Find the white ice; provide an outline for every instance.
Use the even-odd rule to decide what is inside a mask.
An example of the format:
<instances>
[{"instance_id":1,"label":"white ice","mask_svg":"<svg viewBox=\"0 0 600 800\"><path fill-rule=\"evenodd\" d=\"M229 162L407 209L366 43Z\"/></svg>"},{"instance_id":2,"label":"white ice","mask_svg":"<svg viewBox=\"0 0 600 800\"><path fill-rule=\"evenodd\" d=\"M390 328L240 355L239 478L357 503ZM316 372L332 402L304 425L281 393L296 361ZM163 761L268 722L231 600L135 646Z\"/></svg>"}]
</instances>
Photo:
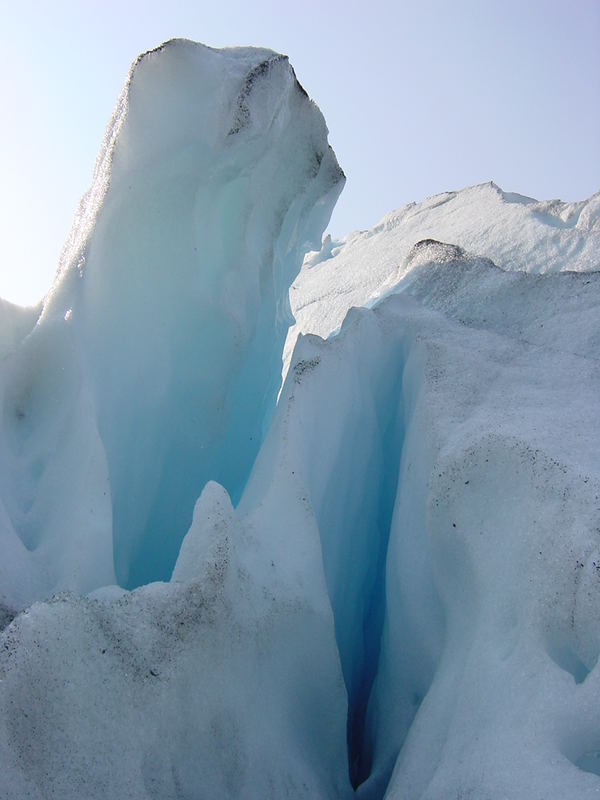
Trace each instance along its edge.
<instances>
[{"instance_id":1,"label":"white ice","mask_svg":"<svg viewBox=\"0 0 600 800\"><path fill-rule=\"evenodd\" d=\"M261 49L216 50L176 41L137 59L111 122L89 195L84 198L53 289L41 309L0 308L0 386L2 397L0 456L0 586L5 624L22 608L0 639L0 797L14 799L337 798L540 800L600 797L600 573L599 280L600 194L578 204L540 203L488 184L442 195L391 213L373 230L319 242L344 178L327 143L324 120L298 84L286 59ZM276 406L286 333L283 386Z\"/></svg>"}]
</instances>

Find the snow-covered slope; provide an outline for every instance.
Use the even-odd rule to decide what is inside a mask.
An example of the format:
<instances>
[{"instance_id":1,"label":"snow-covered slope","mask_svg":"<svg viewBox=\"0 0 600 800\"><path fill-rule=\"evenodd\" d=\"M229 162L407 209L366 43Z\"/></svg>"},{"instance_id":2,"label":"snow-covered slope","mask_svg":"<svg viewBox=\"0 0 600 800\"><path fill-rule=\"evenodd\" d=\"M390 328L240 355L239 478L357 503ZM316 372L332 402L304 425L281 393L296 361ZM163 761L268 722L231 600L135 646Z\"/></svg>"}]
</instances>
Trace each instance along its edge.
<instances>
[{"instance_id":1,"label":"snow-covered slope","mask_svg":"<svg viewBox=\"0 0 600 800\"><path fill-rule=\"evenodd\" d=\"M600 270L600 192L586 201L565 204L558 200L542 202L513 193L505 193L492 182L435 196L418 203L411 203L387 215L372 229L350 234L339 243L326 238L320 251L308 255L303 269L292 286L290 297L296 325L291 328L286 345L286 361L299 332L311 332L326 336L339 327L350 307L368 304L394 286L412 269L411 249L420 241L430 239L459 246L466 251L489 259L503 270L542 273L565 271L587 272Z\"/></svg>"},{"instance_id":2,"label":"snow-covered slope","mask_svg":"<svg viewBox=\"0 0 600 800\"><path fill-rule=\"evenodd\" d=\"M274 408L287 322L287 291L303 254L319 238L342 181L320 114L299 88L287 61L265 50L219 51L176 42L137 61L107 135L94 186L81 207L55 286L40 315L2 306L1 585L7 615L38 598L5 629L0 643L0 796L12 799L311 798L545 800L600 797L600 425L600 274L598 270L600 194L580 204L541 203L485 185L441 196L390 214L378 227L309 253L289 295L297 323L288 333L284 385ZM44 600L56 588L75 590Z\"/></svg>"}]
</instances>

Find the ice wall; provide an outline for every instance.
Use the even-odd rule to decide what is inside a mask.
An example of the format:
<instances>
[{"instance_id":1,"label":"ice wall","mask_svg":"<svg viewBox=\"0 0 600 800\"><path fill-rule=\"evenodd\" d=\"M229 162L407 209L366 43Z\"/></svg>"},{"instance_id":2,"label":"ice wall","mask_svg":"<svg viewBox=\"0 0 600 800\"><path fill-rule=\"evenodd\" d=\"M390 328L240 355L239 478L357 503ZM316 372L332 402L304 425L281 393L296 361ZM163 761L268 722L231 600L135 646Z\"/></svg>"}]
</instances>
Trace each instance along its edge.
<instances>
[{"instance_id":1,"label":"ice wall","mask_svg":"<svg viewBox=\"0 0 600 800\"><path fill-rule=\"evenodd\" d=\"M368 531L370 559L356 559L342 580L341 592L330 591L349 696L349 746L359 761L360 798L515 797L595 797L599 789L597 728L590 722L600 705L598 675L600 582L592 575L596 565L599 480L597 409L600 288L597 271L541 275L501 270L488 259L473 257L457 246L422 239L407 254L402 278L388 298L367 312L350 311L338 335L323 345L314 336L297 341L287 381L293 380L298 357L315 365L303 380L303 392L318 401L321 431L334 429L355 410L360 423L350 423L338 440L350 443L339 463L331 464L332 440L322 433L310 442L318 469L331 469L329 480L346 498L346 507L387 509L376 453L380 447L399 462L385 561L385 611L365 726L353 731L353 694L346 664L360 664L365 635L373 630L373 620L364 615L351 648L345 649L344 608L335 599L341 595L351 608L352 586L360 585L364 601L381 535ZM401 437L373 435L364 402L386 376L385 401L402 420ZM333 503L330 516L320 528L326 575L329 537L340 523L343 531L333 563L339 566L359 538ZM321 288L330 281L318 303L335 310L348 277L336 255L322 265ZM357 369L352 391L337 376L350 362ZM314 262L295 285L311 285ZM286 413L292 419L299 417L298 398ZM372 451L359 446L363 428ZM362 463L363 476L353 480Z\"/></svg>"},{"instance_id":2,"label":"ice wall","mask_svg":"<svg viewBox=\"0 0 600 800\"><path fill-rule=\"evenodd\" d=\"M287 291L308 248L318 243L345 178L329 145L323 117L299 84L286 57L261 49L216 50L187 41L172 41L136 59L105 136L90 191L82 201L38 325L15 356L17 375L8 382L4 406L11 430L36 427L30 438L39 445L51 425L60 428L67 403L88 403L87 422L101 442L110 488L104 487L102 558L96 555L84 569L89 573L113 555L107 550L112 536L117 583L130 588L153 580L169 578L196 499L208 479L219 480L237 502L272 413L278 388L282 346L291 320ZM17 537L31 550L49 538L43 517L30 514L23 492L39 498L40 455L32 452L17 487L4 484L8 514ZM46 401L45 418L21 414L19 396L37 394L44 403L45 381L55 387L57 412ZM96 580L67 581L68 569L44 583L45 589L70 588L86 591L107 582L108 572L99 568ZM36 377L34 365L21 377L29 351L45 348L45 377ZM65 369L78 375L76 390L63 380ZM67 490L65 502L82 506L76 491Z\"/></svg>"},{"instance_id":3,"label":"ice wall","mask_svg":"<svg viewBox=\"0 0 600 800\"><path fill-rule=\"evenodd\" d=\"M392 295L370 310L351 310L338 335L326 342L308 335L297 342L276 416L238 510L264 509L263 495L294 496L319 534L349 706L347 734L350 778L362 798L527 797L595 797L598 792L598 728L592 721L600 705L597 661L600 648L597 522L600 481L596 412L600 375L597 368L600 280L597 272L538 275L502 271L489 260L471 256L458 247L424 239L409 252L408 273ZM302 532L289 523L288 540L302 542ZM343 276L331 274L331 292L336 294Z\"/></svg>"},{"instance_id":4,"label":"ice wall","mask_svg":"<svg viewBox=\"0 0 600 800\"><path fill-rule=\"evenodd\" d=\"M275 533L236 516L226 487L237 502L271 417L280 381L282 347L291 318L287 292L306 251L318 243L344 179L330 148L322 115L303 91L285 57L261 49L216 50L177 40L137 59L107 130L90 191L82 201L53 287L40 311L0 307L2 414L0 536L0 623L4 628L17 611L30 606L6 631L1 649L2 699L0 797L108 798L255 797L344 797L350 794L346 756L346 697L316 532L301 552L269 549ZM46 603L30 604L66 588Z\"/></svg>"}]
</instances>

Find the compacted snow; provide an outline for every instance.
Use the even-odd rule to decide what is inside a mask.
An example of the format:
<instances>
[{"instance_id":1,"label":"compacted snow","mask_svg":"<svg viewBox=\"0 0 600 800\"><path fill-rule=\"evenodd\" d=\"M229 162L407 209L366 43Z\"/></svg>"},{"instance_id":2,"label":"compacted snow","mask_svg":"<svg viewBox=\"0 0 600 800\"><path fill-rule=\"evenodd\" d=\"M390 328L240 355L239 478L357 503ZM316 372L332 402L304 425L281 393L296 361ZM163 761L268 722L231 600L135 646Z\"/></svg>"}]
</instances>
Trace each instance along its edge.
<instances>
[{"instance_id":1,"label":"compacted snow","mask_svg":"<svg viewBox=\"0 0 600 800\"><path fill-rule=\"evenodd\" d=\"M327 142L326 125L284 57L259 49L216 50L177 40L137 59L109 126L92 187L83 199L53 287L40 309L0 305L0 605L0 798L25 798L342 798L536 800L600 797L600 434L597 415L600 384L600 194L580 203L538 202L487 184L441 195L389 214L376 228L337 240L320 238L345 179Z\"/></svg>"}]
</instances>

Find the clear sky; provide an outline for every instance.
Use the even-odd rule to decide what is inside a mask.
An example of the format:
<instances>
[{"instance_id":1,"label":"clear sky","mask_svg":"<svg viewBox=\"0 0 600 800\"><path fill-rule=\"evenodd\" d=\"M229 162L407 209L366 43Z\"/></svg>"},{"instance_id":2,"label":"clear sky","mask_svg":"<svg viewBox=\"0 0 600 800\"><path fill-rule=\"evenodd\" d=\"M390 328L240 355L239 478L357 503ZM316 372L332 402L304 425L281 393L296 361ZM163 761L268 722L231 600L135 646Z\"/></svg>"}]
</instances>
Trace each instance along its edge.
<instances>
[{"instance_id":1,"label":"clear sky","mask_svg":"<svg viewBox=\"0 0 600 800\"><path fill-rule=\"evenodd\" d=\"M492 179L503 188L540 198L582 199L600 189L600 0L374 0L370 2L239 0L206 3L201 0L52 0L0 0L0 92L2 111L0 135L0 295L15 302L34 303L48 288L78 200L90 182L96 151L131 61L137 54L177 35L217 46L255 44L288 54L300 81L320 107L330 128L330 139L348 180L329 227L335 236L374 225L383 214L403 204L440 192Z\"/></svg>"}]
</instances>

